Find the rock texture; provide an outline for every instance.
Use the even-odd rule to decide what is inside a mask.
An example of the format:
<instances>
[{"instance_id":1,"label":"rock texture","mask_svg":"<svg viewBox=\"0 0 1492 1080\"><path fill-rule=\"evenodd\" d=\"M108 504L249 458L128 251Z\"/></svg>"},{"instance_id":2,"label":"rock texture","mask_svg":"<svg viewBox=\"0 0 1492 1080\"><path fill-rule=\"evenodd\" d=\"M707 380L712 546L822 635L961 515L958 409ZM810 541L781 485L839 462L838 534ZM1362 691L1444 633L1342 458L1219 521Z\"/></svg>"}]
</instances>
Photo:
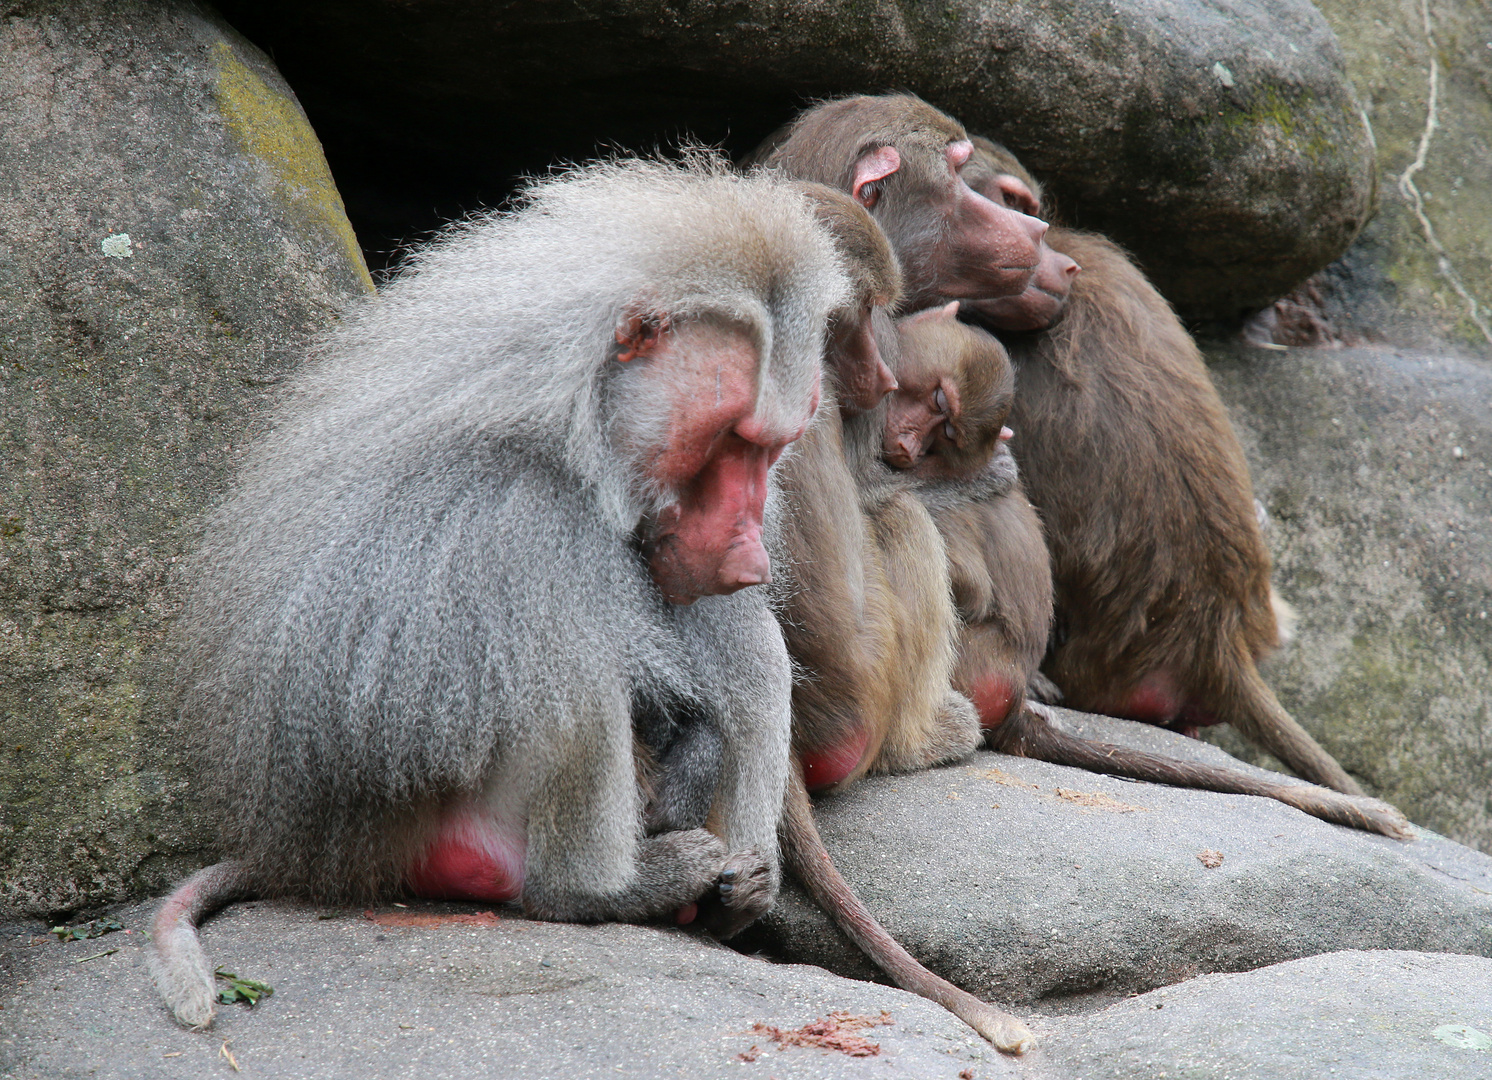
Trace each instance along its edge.
<instances>
[{"instance_id":1,"label":"rock texture","mask_svg":"<svg viewBox=\"0 0 1492 1080\"><path fill-rule=\"evenodd\" d=\"M1330 825L1271 800L1197 792L1139 783L986 752L959 766L908 776L873 778L818 803L820 829L842 872L891 933L936 972L977 994L1006 1004L1065 1011L1207 973L1238 971L1341 949L1404 949L1492 956L1492 859L1427 832L1409 844ZM878 977L803 894L792 890L742 944L786 959L815 963L849 976ZM1090 736L1226 764L1230 759L1212 746L1142 725L1062 711L1063 722Z\"/></svg>"},{"instance_id":2,"label":"rock texture","mask_svg":"<svg viewBox=\"0 0 1492 1080\"><path fill-rule=\"evenodd\" d=\"M225 1005L209 1033L178 1029L154 995L142 963L144 907L117 912L132 932L63 945L21 927L0 938L0 997L0 1075L23 1077L109 1076L121 1080L162 1080L242 1073L292 1080L354 1076L370 1078L556 1077L839 1078L1139 1080L1178 1075L1206 1080L1466 1080L1485 1076L1492 1048L1492 962L1480 957L1394 952L1340 952L1237 974L1206 976L1080 1014L1026 1016L1041 1041L1023 1060L1002 1057L937 1006L889 987L853 982L804 966L770 964L673 931L623 926L577 927L471 914L448 905L381 910L373 922L362 914L260 904L233 907L209 925L204 939L216 962L275 989L255 1007ZM779 1045L762 1026L791 1032L839 1011L876 1022L850 1031L839 1049ZM390 926L391 919L431 925Z\"/></svg>"},{"instance_id":3,"label":"rock texture","mask_svg":"<svg viewBox=\"0 0 1492 1080\"><path fill-rule=\"evenodd\" d=\"M1263 351L1216 347L1207 358L1249 456L1256 491L1273 521L1267 539L1276 561L1275 584L1301 611L1298 639L1265 667L1266 676L1293 714L1370 789L1400 806L1414 821L1485 851L1492 851L1492 459L1492 370L1484 363L1441 352L1371 349ZM1237 754L1263 761L1226 729L1214 729L1213 737Z\"/></svg>"},{"instance_id":4,"label":"rock texture","mask_svg":"<svg viewBox=\"0 0 1492 1080\"><path fill-rule=\"evenodd\" d=\"M0 913L53 911L155 890L205 853L212 829L193 815L179 738L172 732L162 648L179 596L172 565L191 548L198 515L224 487L240 447L307 340L371 284L318 144L294 98L263 55L223 24L189 3L84 0L0 7L0 340L0 809Z\"/></svg>"},{"instance_id":5,"label":"rock texture","mask_svg":"<svg viewBox=\"0 0 1492 1080\"><path fill-rule=\"evenodd\" d=\"M514 173L594 153L600 144L644 149L685 132L744 151L791 115L806 97L910 88L985 133L1003 137L1048 181L1062 209L1075 223L1108 231L1135 251L1169 296L1189 313L1229 317L1271 301L1345 250L1369 211L1373 180L1369 138L1331 30L1307 0L1227 0L1112 4L1101 0L1042 0L1016 5L963 0L918 5L897 0L825 0L819 3L636 0L508 3L499 10L480 0L226 0L222 10L249 36L273 52L321 131L365 243L376 251L433 224L430 206L451 214L501 196Z\"/></svg>"},{"instance_id":6,"label":"rock texture","mask_svg":"<svg viewBox=\"0 0 1492 1080\"><path fill-rule=\"evenodd\" d=\"M1182 1076L1199 1080L1410 1080L1474 1080L1492 1072L1492 961L1479 957L1391 952L1343 952L1285 963L1245 974L1208 976L1121 1002L1091 1016L1065 1018L1030 1063L1036 1075L1132 1080Z\"/></svg>"},{"instance_id":7,"label":"rock texture","mask_svg":"<svg viewBox=\"0 0 1492 1080\"><path fill-rule=\"evenodd\" d=\"M233 907L208 926L203 942L216 963L275 988L257 1007L224 1006L210 1033L194 1035L173 1024L145 974L141 933L26 948L30 935L13 937L0 954L18 965L19 985L0 983L0 1076L84 1076L104 1062L117 1080L168 1080L230 1073L220 1049L224 1042L245 1074L292 1080L349 1077L437 1080L482 1076L542 1080L564 1077L804 1078L909 1077L950 1080L967 1068L985 1080L1022 1076L1022 1071L940 1007L895 989L842 979L810 967L774 965L674 931L616 925L588 927L535 923L505 915L487 925L381 926L353 911L326 920L304 907L250 905ZM891 1022L848 1032L878 1048L869 1058L802 1045L784 1049L753 1025L798 1029L835 1011ZM381 911L380 918L449 913L455 908L419 906ZM148 907L120 913L131 929L148 924ZM111 948L118 952L79 965L76 960Z\"/></svg>"},{"instance_id":8,"label":"rock texture","mask_svg":"<svg viewBox=\"0 0 1492 1080\"><path fill-rule=\"evenodd\" d=\"M1492 352L1492 7L1467 0L1318 0L1318 6L1339 36L1350 80L1370 119L1375 140L1379 197L1376 215L1344 259L1329 268L1300 300L1318 316L1324 315L1329 335L1350 340L1384 338L1405 345L1423 345L1441 338L1468 346L1485 356ZM1300 343L1288 325L1274 331L1281 344Z\"/></svg>"}]
</instances>

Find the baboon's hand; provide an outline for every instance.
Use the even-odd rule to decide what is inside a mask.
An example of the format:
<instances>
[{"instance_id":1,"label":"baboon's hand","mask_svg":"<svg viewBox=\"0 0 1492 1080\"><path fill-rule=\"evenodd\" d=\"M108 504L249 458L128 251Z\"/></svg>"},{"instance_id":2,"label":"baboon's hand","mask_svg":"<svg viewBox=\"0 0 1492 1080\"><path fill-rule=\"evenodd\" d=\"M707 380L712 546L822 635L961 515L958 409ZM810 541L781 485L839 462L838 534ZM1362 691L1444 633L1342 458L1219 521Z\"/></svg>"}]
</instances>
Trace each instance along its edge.
<instances>
[{"instance_id":1,"label":"baboon's hand","mask_svg":"<svg viewBox=\"0 0 1492 1080\"><path fill-rule=\"evenodd\" d=\"M765 859L753 848L730 855L721 871L714 892L700 900L701 923L715 936L722 939L732 937L767 912L775 901L777 890L771 868Z\"/></svg>"},{"instance_id":2,"label":"baboon's hand","mask_svg":"<svg viewBox=\"0 0 1492 1080\"><path fill-rule=\"evenodd\" d=\"M690 829L659 834L643 841L641 857L645 876L653 880L675 906L697 901L713 888L726 864L726 847L721 839L705 829Z\"/></svg>"}]
</instances>

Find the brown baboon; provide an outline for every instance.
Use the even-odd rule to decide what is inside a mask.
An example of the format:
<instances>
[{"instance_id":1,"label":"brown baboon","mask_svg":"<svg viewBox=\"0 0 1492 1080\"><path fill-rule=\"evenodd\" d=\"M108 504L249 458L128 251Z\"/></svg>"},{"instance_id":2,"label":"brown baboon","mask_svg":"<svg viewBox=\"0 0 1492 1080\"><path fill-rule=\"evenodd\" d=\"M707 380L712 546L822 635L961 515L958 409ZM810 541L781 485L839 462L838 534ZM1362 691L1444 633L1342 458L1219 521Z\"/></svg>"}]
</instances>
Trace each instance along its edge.
<instances>
[{"instance_id":1,"label":"brown baboon","mask_svg":"<svg viewBox=\"0 0 1492 1080\"><path fill-rule=\"evenodd\" d=\"M903 307L913 311L945 299L980 299L1019 294L1026 287L1038 262L1038 247L1046 224L973 191L960 175L973 149L962 124L910 94L859 96L829 101L806 111L748 156L745 162L780 169L793 178L826 184L849 194L869 210L893 246L903 271Z\"/></svg>"},{"instance_id":2,"label":"brown baboon","mask_svg":"<svg viewBox=\"0 0 1492 1080\"><path fill-rule=\"evenodd\" d=\"M1040 522L1023 492L1008 444L1013 432L1004 425L1015 396L1013 371L1003 348L995 337L956 320L957 303L915 314L897 322L901 348L895 371L899 386L888 401L884 449L887 462L918 480L918 492L945 540L954 602L962 621L953 685L971 699L985 728L995 727L1024 704L1027 686L1038 670L1052 617L1051 577Z\"/></svg>"},{"instance_id":3,"label":"brown baboon","mask_svg":"<svg viewBox=\"0 0 1492 1080\"><path fill-rule=\"evenodd\" d=\"M906 483L878 461L883 414L876 406L894 383L885 370L881 347L894 351L897 342L884 310L898 298L899 274L890 246L868 213L850 198L825 186L804 185L845 258L855 284L853 301L835 316L826 358L826 401L780 473L785 508L778 582L783 633L803 674L793 688L793 745L802 770L791 777L782 830L784 861L852 940L902 987L941 1003L1002 1049L1020 1053L1033 1039L1024 1024L930 973L887 934L840 877L816 830L805 785L820 789L847 783L868 771L906 771L965 756L976 747L980 728L970 703L949 687L956 626L940 534Z\"/></svg>"},{"instance_id":4,"label":"brown baboon","mask_svg":"<svg viewBox=\"0 0 1492 1080\"><path fill-rule=\"evenodd\" d=\"M1270 558L1262 540L1244 455L1195 345L1169 306L1119 248L1095 235L1053 227L1046 237L1048 264L1037 286L1004 305L970 305L971 316L1001 333L1018 373L1019 389L1011 415L1027 492L1045 522L1055 585L1056 622L1044 669L1071 707L1141 720L1192 733L1199 725L1227 722L1307 779L1349 794L1362 794L1359 786L1285 711L1258 673L1257 664L1279 644L1278 602L1270 585ZM1036 183L1004 149L982 139L965 173L972 185L1029 213L1039 210ZM1062 282L1071 285L1064 304L1059 303ZM1383 831L1398 832L1397 815Z\"/></svg>"},{"instance_id":5,"label":"brown baboon","mask_svg":"<svg viewBox=\"0 0 1492 1080\"><path fill-rule=\"evenodd\" d=\"M955 601L963 622L953 683L975 703L992 749L1144 780L1225 792L1272 797L1328 821L1404 836L1403 821L1386 804L1309 785L1265 780L1239 771L1218 768L1079 738L1054 727L1042 707L1026 704L1026 688L1037 675L1052 617L1052 580L1039 520L1021 489L1003 425L1016 396L1009 361L998 341L982 331L954 321L952 305L900 320L901 351L895 370L900 386L892 395L885 437L886 459L919 479L918 491L946 540Z\"/></svg>"},{"instance_id":6,"label":"brown baboon","mask_svg":"<svg viewBox=\"0 0 1492 1080\"><path fill-rule=\"evenodd\" d=\"M699 153L680 165L631 160L593 165L532 184L519 209L453 227L380 296L359 309L310 366L230 499L209 525L183 627L182 715L205 733L230 858L193 876L163 904L152 929L156 983L180 1022L201 1027L213 1019L213 971L195 935L200 916L240 894L291 895L343 902L400 892L494 901L518 898L531 916L563 920L654 919L709 900L713 925L727 935L769 908L778 884L778 828L789 770L791 666L762 583L770 580L763 517L773 461L806 428L819 399L826 320L849 293L840 258L803 198L780 178L736 176L723 161ZM661 758L715 756L680 769L709 779L706 795L668 793L649 833L634 757L636 738Z\"/></svg>"}]
</instances>

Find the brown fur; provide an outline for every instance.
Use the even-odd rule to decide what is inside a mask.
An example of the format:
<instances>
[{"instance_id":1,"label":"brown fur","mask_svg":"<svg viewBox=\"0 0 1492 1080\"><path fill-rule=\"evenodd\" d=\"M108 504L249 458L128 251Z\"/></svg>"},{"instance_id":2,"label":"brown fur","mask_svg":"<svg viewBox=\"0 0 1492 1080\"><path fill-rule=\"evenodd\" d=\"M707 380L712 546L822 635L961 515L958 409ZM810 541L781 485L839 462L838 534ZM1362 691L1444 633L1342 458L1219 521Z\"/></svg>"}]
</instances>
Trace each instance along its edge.
<instances>
[{"instance_id":1,"label":"brown fur","mask_svg":"<svg viewBox=\"0 0 1492 1080\"><path fill-rule=\"evenodd\" d=\"M1097 235L1053 228L1045 242L1081 265L1060 321L1044 332L1005 336L1021 385L1010 423L1018 433L1026 488L1046 523L1056 591L1057 626L1044 670L1074 708L1132 716L1184 729L1197 723L1227 722L1307 779L1355 795L1362 790L1281 706L1258 674L1257 664L1280 643L1270 581L1270 559L1258 527L1247 463L1199 352L1165 301L1119 247ZM976 148L974 165L995 172L1019 168L1006 151ZM1167 704L1157 711L1136 702L1146 677L1156 681Z\"/></svg>"},{"instance_id":2,"label":"brown fur","mask_svg":"<svg viewBox=\"0 0 1492 1080\"><path fill-rule=\"evenodd\" d=\"M896 393L926 402L934 387L943 386L963 447L941 437L930 444L928 456L907 471L922 476L919 492L945 537L956 604L964 623L953 684L973 700L995 750L1156 782L1275 798L1323 819L1404 838L1409 835L1402 818L1388 805L1307 785L1263 780L1246 774L1082 739L1053 726L1040 707L1026 706L1025 691L1041 660L1053 611L1052 580L1038 518L1022 493L1008 449L996 448L996 436L1011 406L1010 366L1004 350L984 332L945 321L935 311L901 321L902 354L896 371L904 386Z\"/></svg>"},{"instance_id":3,"label":"brown fur","mask_svg":"<svg viewBox=\"0 0 1492 1080\"><path fill-rule=\"evenodd\" d=\"M950 597L945 548L937 529L907 483L878 461L881 412L845 418L827 395L818 416L778 474L787 510L782 536L783 595L781 618L790 653L803 672L794 689L794 749L808 767L809 782L817 787L815 761L865 740L856 765L834 781L843 785L869 772L906 772L965 756L977 744L978 730L969 704L950 689L957 624Z\"/></svg>"},{"instance_id":4,"label":"brown fur","mask_svg":"<svg viewBox=\"0 0 1492 1080\"><path fill-rule=\"evenodd\" d=\"M955 605L962 622L953 685L972 699L985 727L997 724L1024 704L1025 688L1038 671L1052 616L1052 584L1041 523L1022 490L1009 449L999 439L1015 397L1013 372L1004 348L989 334L929 311L900 321L901 352L895 371L902 385L892 398L910 397L926 406L934 387L945 389L955 439L937 433L924 458L905 471L919 482L918 492L945 541Z\"/></svg>"},{"instance_id":5,"label":"brown fur","mask_svg":"<svg viewBox=\"0 0 1492 1080\"><path fill-rule=\"evenodd\" d=\"M946 1006L1002 1049L1020 1053L1033 1041L1025 1025L931 974L884 931L839 875L814 825L804 780L844 785L867 773L913 770L965 756L976 747L980 730L971 704L950 687L957 622L951 603L946 558L940 534L906 482L878 460L883 411L846 416L839 407L834 387L840 359L827 354L825 399L813 424L777 473L785 504L781 552L774 554L783 633L801 674L793 690L793 746L804 772L794 771L782 828L783 857L814 898L858 946L901 986ZM820 216L852 268L860 292L847 315L875 308L876 341L895 358L896 336L879 306L895 302L896 263L884 238L868 214L844 194L819 189Z\"/></svg>"}]
</instances>

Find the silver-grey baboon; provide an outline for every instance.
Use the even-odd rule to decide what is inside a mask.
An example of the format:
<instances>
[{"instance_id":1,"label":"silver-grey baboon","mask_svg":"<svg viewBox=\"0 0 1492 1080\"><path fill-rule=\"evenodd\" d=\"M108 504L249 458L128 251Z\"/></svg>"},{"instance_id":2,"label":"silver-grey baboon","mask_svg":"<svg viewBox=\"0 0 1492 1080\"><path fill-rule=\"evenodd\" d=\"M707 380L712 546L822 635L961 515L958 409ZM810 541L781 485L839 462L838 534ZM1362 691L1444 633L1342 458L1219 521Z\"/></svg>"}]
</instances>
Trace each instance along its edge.
<instances>
[{"instance_id":1,"label":"silver-grey baboon","mask_svg":"<svg viewBox=\"0 0 1492 1080\"><path fill-rule=\"evenodd\" d=\"M519 898L530 915L563 920L648 919L707 902L713 929L728 935L770 907L779 879L776 833L788 771L790 663L764 591L742 588L770 580L764 534L771 465L804 430L818 403L825 324L849 291L835 248L797 192L771 176L735 176L721 160L699 153L679 165L634 160L593 165L533 184L515 210L455 226L321 348L230 498L210 523L183 621L182 715L203 734L214 786L223 795L225 861L197 873L164 902L153 927L153 975L178 1020L199 1027L213 1018L213 975L194 930L202 914L242 894L289 895L344 901L397 892L492 901ZM649 814L638 764L642 743L655 758L715 756L680 772L707 778L706 790L660 791Z\"/></svg>"}]
</instances>

